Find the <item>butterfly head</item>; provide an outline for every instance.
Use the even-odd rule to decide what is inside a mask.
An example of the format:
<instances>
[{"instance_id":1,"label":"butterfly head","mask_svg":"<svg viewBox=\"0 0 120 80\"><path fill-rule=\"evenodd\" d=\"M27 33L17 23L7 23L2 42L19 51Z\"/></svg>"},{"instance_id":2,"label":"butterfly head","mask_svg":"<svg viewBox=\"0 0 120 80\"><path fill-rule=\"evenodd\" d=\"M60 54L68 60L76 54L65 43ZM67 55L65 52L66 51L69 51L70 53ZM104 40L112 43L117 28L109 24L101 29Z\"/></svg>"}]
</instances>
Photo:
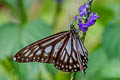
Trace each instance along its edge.
<instances>
[{"instance_id":1,"label":"butterfly head","mask_svg":"<svg viewBox=\"0 0 120 80\"><path fill-rule=\"evenodd\" d=\"M73 23L72 25L71 23L70 27L70 31L75 34L79 34L77 33L81 30L75 28Z\"/></svg>"},{"instance_id":2,"label":"butterfly head","mask_svg":"<svg viewBox=\"0 0 120 80\"><path fill-rule=\"evenodd\" d=\"M74 28L74 24L71 24L70 27L72 30Z\"/></svg>"}]
</instances>

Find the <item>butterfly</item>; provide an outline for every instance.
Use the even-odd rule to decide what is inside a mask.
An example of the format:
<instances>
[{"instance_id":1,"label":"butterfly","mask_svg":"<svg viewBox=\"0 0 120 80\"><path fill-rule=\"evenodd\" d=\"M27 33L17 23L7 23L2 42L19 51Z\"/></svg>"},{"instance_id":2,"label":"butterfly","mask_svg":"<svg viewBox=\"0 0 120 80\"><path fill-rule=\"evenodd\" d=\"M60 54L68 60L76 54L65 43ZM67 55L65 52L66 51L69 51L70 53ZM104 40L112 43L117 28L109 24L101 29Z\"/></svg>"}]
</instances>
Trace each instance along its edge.
<instances>
[{"instance_id":1,"label":"butterfly","mask_svg":"<svg viewBox=\"0 0 120 80\"><path fill-rule=\"evenodd\" d=\"M86 73L85 71L87 68L88 57L88 53L80 38L79 34L78 29L75 28L73 23L72 25L71 23L70 28L70 30L68 31L59 32L59 33L53 35L46 38L42 39L27 46L21 50L17 53L16 54L13 58L14 61L25 63L30 62L36 62L49 63L53 64L56 68L57 69L61 70L65 72L75 72L80 71L84 74Z\"/></svg>"}]
</instances>

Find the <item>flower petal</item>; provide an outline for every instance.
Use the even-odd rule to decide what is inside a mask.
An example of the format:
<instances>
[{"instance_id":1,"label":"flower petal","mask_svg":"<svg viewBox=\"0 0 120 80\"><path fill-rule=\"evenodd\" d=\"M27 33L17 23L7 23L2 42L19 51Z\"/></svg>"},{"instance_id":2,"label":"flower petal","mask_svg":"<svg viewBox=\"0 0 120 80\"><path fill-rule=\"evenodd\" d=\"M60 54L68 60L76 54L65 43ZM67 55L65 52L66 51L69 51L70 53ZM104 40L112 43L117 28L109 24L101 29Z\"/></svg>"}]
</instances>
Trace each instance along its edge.
<instances>
[{"instance_id":1,"label":"flower petal","mask_svg":"<svg viewBox=\"0 0 120 80\"><path fill-rule=\"evenodd\" d=\"M100 17L96 14L98 13L93 13L95 14L91 13L91 16L89 17L89 21L95 20L99 18Z\"/></svg>"},{"instance_id":2,"label":"flower petal","mask_svg":"<svg viewBox=\"0 0 120 80\"><path fill-rule=\"evenodd\" d=\"M87 9L86 9L88 5L86 2L85 4L81 6L78 10L80 12L80 16L86 16L87 12Z\"/></svg>"},{"instance_id":3,"label":"flower petal","mask_svg":"<svg viewBox=\"0 0 120 80\"><path fill-rule=\"evenodd\" d=\"M60 5L63 1L64 0L56 0Z\"/></svg>"},{"instance_id":4,"label":"flower petal","mask_svg":"<svg viewBox=\"0 0 120 80\"><path fill-rule=\"evenodd\" d=\"M76 16L74 17L75 21L77 20L78 16Z\"/></svg>"},{"instance_id":5,"label":"flower petal","mask_svg":"<svg viewBox=\"0 0 120 80\"><path fill-rule=\"evenodd\" d=\"M82 18L79 18L79 24L78 25L80 30L84 32L86 32L88 29L88 25L86 24L82 24Z\"/></svg>"},{"instance_id":6,"label":"flower petal","mask_svg":"<svg viewBox=\"0 0 120 80\"><path fill-rule=\"evenodd\" d=\"M88 20L88 22L86 24L89 26L93 26L91 25L95 24L97 18L98 20L99 16L97 14L97 13L92 14L94 13L92 13Z\"/></svg>"},{"instance_id":7,"label":"flower petal","mask_svg":"<svg viewBox=\"0 0 120 80\"><path fill-rule=\"evenodd\" d=\"M84 32L86 32L88 29L88 27L93 25L94 23L95 25L96 20L100 17L96 14L98 13L92 13L91 11L90 16L91 17L89 17L87 22L85 22L84 16L89 15L87 14L87 10L88 4L86 2L85 4L81 6L78 10L80 13L80 18L78 20L79 20L79 24L78 25L80 30ZM75 16L75 20L77 20L78 17L79 16ZM84 23L83 24L83 22L84 22Z\"/></svg>"}]
</instances>

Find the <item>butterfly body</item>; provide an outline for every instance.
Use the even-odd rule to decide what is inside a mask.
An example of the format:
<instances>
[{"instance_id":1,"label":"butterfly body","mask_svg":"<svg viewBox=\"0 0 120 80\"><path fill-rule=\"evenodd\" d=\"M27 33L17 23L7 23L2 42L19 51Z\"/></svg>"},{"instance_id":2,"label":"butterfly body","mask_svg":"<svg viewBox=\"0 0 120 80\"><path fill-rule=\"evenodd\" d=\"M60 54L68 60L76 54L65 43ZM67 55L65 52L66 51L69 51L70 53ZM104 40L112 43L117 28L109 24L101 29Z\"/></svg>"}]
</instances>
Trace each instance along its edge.
<instances>
[{"instance_id":1,"label":"butterfly body","mask_svg":"<svg viewBox=\"0 0 120 80\"><path fill-rule=\"evenodd\" d=\"M38 41L29 45L21 50L14 56L14 60L18 62L24 62L22 63L29 62L37 62L50 63L54 64L54 65L56 68L65 72L74 72L79 71L81 70L85 75L85 71L87 67L88 56L87 52L88 53L81 40L80 39L78 32L78 30L74 28L74 27L73 23L70 27L70 31L64 31L53 35Z\"/></svg>"}]
</instances>

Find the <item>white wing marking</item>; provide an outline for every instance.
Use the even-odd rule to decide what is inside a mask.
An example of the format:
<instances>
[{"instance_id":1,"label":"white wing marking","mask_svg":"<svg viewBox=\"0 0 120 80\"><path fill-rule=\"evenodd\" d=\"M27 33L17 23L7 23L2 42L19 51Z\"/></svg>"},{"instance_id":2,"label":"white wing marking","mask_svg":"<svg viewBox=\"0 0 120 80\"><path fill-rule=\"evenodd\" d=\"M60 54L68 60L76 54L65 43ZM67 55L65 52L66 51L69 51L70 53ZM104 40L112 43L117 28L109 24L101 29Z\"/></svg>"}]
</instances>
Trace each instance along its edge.
<instances>
[{"instance_id":1,"label":"white wing marking","mask_svg":"<svg viewBox=\"0 0 120 80\"><path fill-rule=\"evenodd\" d=\"M29 49L28 48L24 50L23 53L23 54L27 52Z\"/></svg>"},{"instance_id":2,"label":"white wing marking","mask_svg":"<svg viewBox=\"0 0 120 80\"><path fill-rule=\"evenodd\" d=\"M16 61L16 57L14 57L13 60Z\"/></svg>"},{"instance_id":3,"label":"white wing marking","mask_svg":"<svg viewBox=\"0 0 120 80\"><path fill-rule=\"evenodd\" d=\"M78 52L83 56L84 56L84 53L82 47L80 43L79 42L79 40L77 40L79 44L78 44L77 44L78 48Z\"/></svg>"},{"instance_id":4,"label":"white wing marking","mask_svg":"<svg viewBox=\"0 0 120 80\"><path fill-rule=\"evenodd\" d=\"M75 64L74 67L75 68L77 68Z\"/></svg>"},{"instance_id":5,"label":"white wing marking","mask_svg":"<svg viewBox=\"0 0 120 80\"><path fill-rule=\"evenodd\" d=\"M40 55L42 51L40 50L39 49L36 53L36 55Z\"/></svg>"},{"instance_id":6,"label":"white wing marking","mask_svg":"<svg viewBox=\"0 0 120 80\"><path fill-rule=\"evenodd\" d=\"M61 57L62 62L63 60L65 55L65 51L64 51Z\"/></svg>"},{"instance_id":7,"label":"white wing marking","mask_svg":"<svg viewBox=\"0 0 120 80\"><path fill-rule=\"evenodd\" d=\"M74 52L72 54L73 59L76 61L77 61L77 59Z\"/></svg>"},{"instance_id":8,"label":"white wing marking","mask_svg":"<svg viewBox=\"0 0 120 80\"><path fill-rule=\"evenodd\" d=\"M76 52L77 50L75 43L76 45L76 43L74 39L73 40L73 47Z\"/></svg>"},{"instance_id":9,"label":"white wing marking","mask_svg":"<svg viewBox=\"0 0 120 80\"><path fill-rule=\"evenodd\" d=\"M53 55L55 58L58 51L61 47L63 44L64 39L63 39L55 45Z\"/></svg>"},{"instance_id":10,"label":"white wing marking","mask_svg":"<svg viewBox=\"0 0 120 80\"><path fill-rule=\"evenodd\" d=\"M34 48L34 52L38 50L39 48L39 46L37 44Z\"/></svg>"},{"instance_id":11,"label":"white wing marking","mask_svg":"<svg viewBox=\"0 0 120 80\"><path fill-rule=\"evenodd\" d=\"M69 56L71 55L71 39L70 37L66 46L66 49Z\"/></svg>"},{"instance_id":12,"label":"white wing marking","mask_svg":"<svg viewBox=\"0 0 120 80\"><path fill-rule=\"evenodd\" d=\"M29 52L26 52L24 56L28 56L30 54L31 50L27 51Z\"/></svg>"},{"instance_id":13,"label":"white wing marking","mask_svg":"<svg viewBox=\"0 0 120 80\"><path fill-rule=\"evenodd\" d=\"M64 65L62 65L62 68L64 68Z\"/></svg>"},{"instance_id":14,"label":"white wing marking","mask_svg":"<svg viewBox=\"0 0 120 80\"><path fill-rule=\"evenodd\" d=\"M71 57L69 62L72 63L73 63L73 61Z\"/></svg>"},{"instance_id":15,"label":"white wing marking","mask_svg":"<svg viewBox=\"0 0 120 80\"><path fill-rule=\"evenodd\" d=\"M69 57L67 56L69 55L66 55L64 61L65 62L67 62Z\"/></svg>"},{"instance_id":16,"label":"white wing marking","mask_svg":"<svg viewBox=\"0 0 120 80\"><path fill-rule=\"evenodd\" d=\"M45 48L45 51L47 54L51 52L52 48L52 46L47 46L49 47Z\"/></svg>"},{"instance_id":17,"label":"white wing marking","mask_svg":"<svg viewBox=\"0 0 120 80\"><path fill-rule=\"evenodd\" d=\"M52 43L56 40L60 38L61 37L57 37L55 38L50 40L42 44L41 46L43 46L43 47Z\"/></svg>"},{"instance_id":18,"label":"white wing marking","mask_svg":"<svg viewBox=\"0 0 120 80\"><path fill-rule=\"evenodd\" d=\"M32 53L28 56L31 57L33 56L33 53Z\"/></svg>"},{"instance_id":19,"label":"white wing marking","mask_svg":"<svg viewBox=\"0 0 120 80\"><path fill-rule=\"evenodd\" d=\"M55 45L54 52L57 52L61 46L62 44L62 42L59 42Z\"/></svg>"},{"instance_id":20,"label":"white wing marking","mask_svg":"<svg viewBox=\"0 0 120 80\"><path fill-rule=\"evenodd\" d=\"M69 65L69 69L72 69L71 65Z\"/></svg>"}]
</instances>

